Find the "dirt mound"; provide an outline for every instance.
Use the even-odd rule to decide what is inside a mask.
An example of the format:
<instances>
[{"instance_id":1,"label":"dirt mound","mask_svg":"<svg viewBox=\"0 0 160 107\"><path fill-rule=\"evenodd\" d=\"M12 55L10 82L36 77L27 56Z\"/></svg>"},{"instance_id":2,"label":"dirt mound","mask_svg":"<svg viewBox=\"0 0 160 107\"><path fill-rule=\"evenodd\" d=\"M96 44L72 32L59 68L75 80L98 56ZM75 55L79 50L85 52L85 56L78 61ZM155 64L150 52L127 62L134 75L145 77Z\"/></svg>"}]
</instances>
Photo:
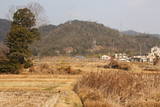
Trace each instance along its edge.
<instances>
[{"instance_id":1,"label":"dirt mound","mask_svg":"<svg viewBox=\"0 0 160 107\"><path fill-rule=\"evenodd\" d=\"M126 70L130 70L131 68L129 64L125 62L119 62L115 60L111 60L108 65L105 65L104 68L108 68L119 69Z\"/></svg>"}]
</instances>

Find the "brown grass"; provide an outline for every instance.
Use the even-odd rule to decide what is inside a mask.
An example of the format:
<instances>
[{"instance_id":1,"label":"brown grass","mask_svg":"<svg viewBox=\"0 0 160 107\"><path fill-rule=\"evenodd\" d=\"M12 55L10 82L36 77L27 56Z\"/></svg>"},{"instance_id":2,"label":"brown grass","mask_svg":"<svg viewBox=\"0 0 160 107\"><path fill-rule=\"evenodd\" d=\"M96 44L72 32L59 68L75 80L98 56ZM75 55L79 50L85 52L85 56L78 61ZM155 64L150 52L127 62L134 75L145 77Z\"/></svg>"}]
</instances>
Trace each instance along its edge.
<instances>
[{"instance_id":1,"label":"brown grass","mask_svg":"<svg viewBox=\"0 0 160 107\"><path fill-rule=\"evenodd\" d=\"M0 75L0 107L54 107L54 105L58 105L55 107L67 107L65 106L58 106L59 103L67 105L71 107L83 107L81 106L70 106L73 105L79 105L81 104L79 99L72 90L73 89L73 85L75 82L78 77L79 79L79 75L37 75L39 74L33 75L13 75L9 74L11 75Z\"/></svg>"},{"instance_id":2,"label":"brown grass","mask_svg":"<svg viewBox=\"0 0 160 107\"><path fill-rule=\"evenodd\" d=\"M111 60L111 61L103 67L106 69L117 69L121 70L130 71L136 73L144 72L147 73L160 73L160 66L156 65L154 65L150 63L144 62L146 63L138 62L122 62L114 60Z\"/></svg>"},{"instance_id":3,"label":"brown grass","mask_svg":"<svg viewBox=\"0 0 160 107\"><path fill-rule=\"evenodd\" d=\"M85 74L78 82L75 87L74 90L78 93L81 98L85 106L86 107L91 107L85 104L93 103L99 107L118 107L122 106L129 107L158 107L160 99L158 90L160 90L160 74L151 74L137 73L139 74L132 73L125 71L119 71L115 72L93 72ZM112 106L105 105L107 106L103 106L103 101L106 100L111 102L113 103L106 103ZM87 90L89 90L98 90L91 92ZM83 93L86 93L84 95L89 95L84 97ZM101 106L99 104L101 101Z\"/></svg>"},{"instance_id":4,"label":"brown grass","mask_svg":"<svg viewBox=\"0 0 160 107\"><path fill-rule=\"evenodd\" d=\"M79 69L74 69L69 65L62 64L58 65L54 65L45 63L46 64L42 64L34 66L30 68L29 69L29 73L40 74L72 74L72 75L76 74L80 74L81 72L81 70Z\"/></svg>"}]
</instances>

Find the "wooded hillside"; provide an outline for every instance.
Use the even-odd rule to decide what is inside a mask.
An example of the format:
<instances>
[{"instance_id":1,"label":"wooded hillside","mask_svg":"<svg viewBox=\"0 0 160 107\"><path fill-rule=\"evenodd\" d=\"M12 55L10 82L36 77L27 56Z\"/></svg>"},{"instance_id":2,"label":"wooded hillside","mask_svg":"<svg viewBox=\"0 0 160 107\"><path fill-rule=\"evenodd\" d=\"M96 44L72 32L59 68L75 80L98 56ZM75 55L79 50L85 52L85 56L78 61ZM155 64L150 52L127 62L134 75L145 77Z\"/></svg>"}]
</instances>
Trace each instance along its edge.
<instances>
[{"instance_id":1,"label":"wooded hillside","mask_svg":"<svg viewBox=\"0 0 160 107\"><path fill-rule=\"evenodd\" d=\"M107 53L111 54L115 52L125 52L132 55L139 54L140 52L143 54L148 53L153 46L158 45L160 44L160 40L156 37L153 36L149 34L141 34L133 36L130 36L122 33L117 30L107 27L102 24L99 24L95 22L91 22L74 20L75 21L70 21L63 24L59 25L48 33L48 35L44 36L42 34L42 39L36 44L35 44L33 49L35 54L42 55L47 55L68 54L72 54L70 55L78 54L82 55L89 54L102 54Z\"/></svg>"},{"instance_id":2,"label":"wooded hillside","mask_svg":"<svg viewBox=\"0 0 160 107\"><path fill-rule=\"evenodd\" d=\"M124 33L120 32L117 30L107 27L102 24L101 24L94 22L83 21L73 20L74 21L69 21L63 24L57 25L59 26L51 25L40 26L39 30L41 33L41 40L32 45L32 50L34 54L34 55L38 55L42 56L53 55L77 55L98 54L111 54L117 52L125 52L131 55L141 54L140 53L144 54L148 53L153 46L159 46L160 44L160 39L154 35L150 34L138 33L135 35L131 35ZM4 39L6 35L9 30L10 22L6 20L1 19L0 22L0 41L4 40Z\"/></svg>"}]
</instances>

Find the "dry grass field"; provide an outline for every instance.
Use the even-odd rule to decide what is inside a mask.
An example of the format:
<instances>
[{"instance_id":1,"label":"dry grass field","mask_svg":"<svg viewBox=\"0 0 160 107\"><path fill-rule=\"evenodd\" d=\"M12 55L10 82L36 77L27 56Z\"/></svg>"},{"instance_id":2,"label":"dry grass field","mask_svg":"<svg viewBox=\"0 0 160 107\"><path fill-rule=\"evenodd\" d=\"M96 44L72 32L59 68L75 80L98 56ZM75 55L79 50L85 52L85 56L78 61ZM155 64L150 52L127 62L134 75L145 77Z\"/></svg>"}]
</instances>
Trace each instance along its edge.
<instances>
[{"instance_id":1,"label":"dry grass field","mask_svg":"<svg viewBox=\"0 0 160 107\"><path fill-rule=\"evenodd\" d=\"M131 73L127 71L107 71L105 72L91 72L87 74L83 75L83 76L75 86L74 90L76 91L82 100L84 107L160 107L160 74L136 73Z\"/></svg>"},{"instance_id":2,"label":"dry grass field","mask_svg":"<svg viewBox=\"0 0 160 107\"><path fill-rule=\"evenodd\" d=\"M125 64L119 63L121 69L105 68L105 66L109 64L109 62L97 59L91 58L84 58L84 59L65 57L47 57L39 59L38 58L34 60L34 67L27 69L19 74L20 75L2 74L0 76L0 107L82 107L82 102L84 105L84 107L129 107L159 107L160 95L158 90L160 90L159 85L160 80L158 72L160 71L158 66L153 66L149 64L135 63L129 63ZM127 66L129 68L124 70ZM148 106L145 105L148 104Z\"/></svg>"},{"instance_id":3,"label":"dry grass field","mask_svg":"<svg viewBox=\"0 0 160 107\"><path fill-rule=\"evenodd\" d=\"M82 107L81 101L75 92L72 90L74 85L75 84L77 79L80 77L79 73L74 75L65 73L66 71L58 71L60 72L64 72L61 74L57 73L52 75L53 71L48 71L56 68L51 66L55 66L54 59L52 60L47 60L49 61L43 60L35 63L35 67L37 67L37 71L39 67L44 71L40 71L30 72L30 70L23 71L21 74L17 75L8 74L4 74L0 75L0 107ZM43 66L43 64L48 66L47 67Z\"/></svg>"},{"instance_id":4,"label":"dry grass field","mask_svg":"<svg viewBox=\"0 0 160 107\"><path fill-rule=\"evenodd\" d=\"M76 79L79 77L77 76L70 76L58 75L54 76L50 75L1 75L0 78L0 107L59 107L58 104L62 103L64 106L65 107L65 105L68 105L72 107L76 107L75 104L78 107L82 106L81 105L79 98L77 96L72 90L74 84ZM73 101L70 99L74 98L75 100Z\"/></svg>"}]
</instances>

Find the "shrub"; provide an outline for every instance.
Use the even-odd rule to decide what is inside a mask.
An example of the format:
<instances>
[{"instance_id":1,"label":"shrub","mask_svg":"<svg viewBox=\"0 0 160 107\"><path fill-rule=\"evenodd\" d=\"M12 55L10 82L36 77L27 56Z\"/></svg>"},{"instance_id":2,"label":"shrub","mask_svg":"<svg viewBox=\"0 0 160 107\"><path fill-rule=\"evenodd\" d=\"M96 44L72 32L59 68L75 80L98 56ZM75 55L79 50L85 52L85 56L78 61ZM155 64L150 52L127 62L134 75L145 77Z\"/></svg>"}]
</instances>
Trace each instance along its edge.
<instances>
[{"instance_id":1,"label":"shrub","mask_svg":"<svg viewBox=\"0 0 160 107\"><path fill-rule=\"evenodd\" d=\"M29 60L30 61L26 61L24 65L24 68L29 68L33 66L33 63Z\"/></svg>"},{"instance_id":2,"label":"shrub","mask_svg":"<svg viewBox=\"0 0 160 107\"><path fill-rule=\"evenodd\" d=\"M19 67L20 68L19 64L8 62L10 61L1 61L0 64L0 73L13 73L17 74L18 72Z\"/></svg>"},{"instance_id":3,"label":"shrub","mask_svg":"<svg viewBox=\"0 0 160 107\"><path fill-rule=\"evenodd\" d=\"M114 68L118 69L119 66L117 61L113 60L111 60L109 64L104 67L107 68Z\"/></svg>"},{"instance_id":4,"label":"shrub","mask_svg":"<svg viewBox=\"0 0 160 107\"><path fill-rule=\"evenodd\" d=\"M126 70L130 70L131 67L130 67L128 63L115 61L116 60L111 60L109 64L105 66L104 67L104 68L108 68L119 69Z\"/></svg>"}]
</instances>

